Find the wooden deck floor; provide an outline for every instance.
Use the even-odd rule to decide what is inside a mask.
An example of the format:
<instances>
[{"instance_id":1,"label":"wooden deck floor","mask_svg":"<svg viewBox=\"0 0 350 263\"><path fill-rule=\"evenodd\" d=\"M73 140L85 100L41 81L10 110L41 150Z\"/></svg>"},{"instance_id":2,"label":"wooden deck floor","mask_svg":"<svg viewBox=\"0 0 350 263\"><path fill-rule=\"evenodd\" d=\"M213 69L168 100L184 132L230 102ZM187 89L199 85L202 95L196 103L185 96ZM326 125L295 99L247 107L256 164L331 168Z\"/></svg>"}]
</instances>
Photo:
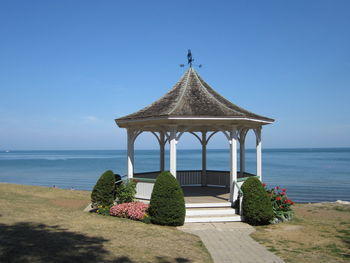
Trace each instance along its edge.
<instances>
[{"instance_id":1,"label":"wooden deck floor","mask_svg":"<svg viewBox=\"0 0 350 263\"><path fill-rule=\"evenodd\" d=\"M186 203L214 203L227 202L229 199L229 188L219 187L211 187L191 186L182 186Z\"/></svg>"}]
</instances>

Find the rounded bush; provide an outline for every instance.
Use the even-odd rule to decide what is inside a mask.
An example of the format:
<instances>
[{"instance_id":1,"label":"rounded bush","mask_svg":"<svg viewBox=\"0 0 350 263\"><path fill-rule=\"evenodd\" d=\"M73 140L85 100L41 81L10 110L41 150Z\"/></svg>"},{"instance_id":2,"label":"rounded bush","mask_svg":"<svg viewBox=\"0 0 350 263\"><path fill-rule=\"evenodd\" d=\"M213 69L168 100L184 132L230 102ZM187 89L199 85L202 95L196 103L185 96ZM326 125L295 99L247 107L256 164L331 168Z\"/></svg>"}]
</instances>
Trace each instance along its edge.
<instances>
[{"instance_id":1,"label":"rounded bush","mask_svg":"<svg viewBox=\"0 0 350 263\"><path fill-rule=\"evenodd\" d=\"M272 205L269 197L260 180L256 177L249 177L243 184L241 188L243 192L243 200L242 207L243 211L244 221L252 225L262 225L269 224L274 217Z\"/></svg>"},{"instance_id":2,"label":"rounded bush","mask_svg":"<svg viewBox=\"0 0 350 263\"><path fill-rule=\"evenodd\" d=\"M157 178L155 183L151 197L150 203L149 214L151 218L151 222L155 224L164 225L175 226L179 226L184 224L185 214L185 203L184 199L183 192L178 182L174 176L169 172L162 172Z\"/></svg>"},{"instance_id":3,"label":"rounded bush","mask_svg":"<svg viewBox=\"0 0 350 263\"><path fill-rule=\"evenodd\" d=\"M109 206L113 205L115 196L115 176L114 174L110 169L102 174L96 183L94 187L91 196L92 207L105 206Z\"/></svg>"}]
</instances>

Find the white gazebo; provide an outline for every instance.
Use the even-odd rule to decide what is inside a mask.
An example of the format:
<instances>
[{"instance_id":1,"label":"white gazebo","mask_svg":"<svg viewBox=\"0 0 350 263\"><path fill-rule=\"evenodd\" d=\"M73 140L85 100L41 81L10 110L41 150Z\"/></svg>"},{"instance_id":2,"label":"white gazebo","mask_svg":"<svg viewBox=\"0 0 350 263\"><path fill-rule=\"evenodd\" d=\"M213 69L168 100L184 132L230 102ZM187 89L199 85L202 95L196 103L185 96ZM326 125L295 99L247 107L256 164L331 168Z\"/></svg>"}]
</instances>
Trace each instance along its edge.
<instances>
[{"instance_id":1,"label":"white gazebo","mask_svg":"<svg viewBox=\"0 0 350 263\"><path fill-rule=\"evenodd\" d=\"M229 200L232 204L237 200L240 185L250 176L257 176L261 181L262 177L262 155L261 134L262 126L274 122L274 120L248 111L232 103L219 94L206 83L193 68L189 68L171 90L158 100L146 107L134 113L115 120L119 127L127 129L128 156L127 160L128 178L137 178L145 184L138 183L137 192L138 198L149 199L155 178L164 168L165 143L170 143L170 173L177 178L182 186L186 185L207 187L212 186L220 186L229 189ZM160 147L160 166L159 171L134 174L134 140L143 132L150 132L156 136ZM176 159L177 152L176 146L184 132L193 134L200 142L202 146L202 170L177 171ZM207 170L206 163L206 147L210 139L218 132L222 132L226 137L230 146L230 171L217 171ZM256 175L245 172L245 140L248 130L253 130L256 136ZM237 167L237 149L238 143L240 148L239 171Z\"/></svg>"}]
</instances>

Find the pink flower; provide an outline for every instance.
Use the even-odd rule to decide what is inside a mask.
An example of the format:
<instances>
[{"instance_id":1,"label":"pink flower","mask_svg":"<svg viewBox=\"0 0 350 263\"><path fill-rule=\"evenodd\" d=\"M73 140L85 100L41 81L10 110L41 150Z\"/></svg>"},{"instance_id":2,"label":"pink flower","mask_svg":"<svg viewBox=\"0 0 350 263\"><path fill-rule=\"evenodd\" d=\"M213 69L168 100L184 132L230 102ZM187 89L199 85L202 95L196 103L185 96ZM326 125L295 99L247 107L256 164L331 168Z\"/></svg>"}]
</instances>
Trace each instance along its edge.
<instances>
[{"instance_id":1,"label":"pink flower","mask_svg":"<svg viewBox=\"0 0 350 263\"><path fill-rule=\"evenodd\" d=\"M275 198L277 199L276 200L280 201L281 199L281 197L279 196Z\"/></svg>"},{"instance_id":2,"label":"pink flower","mask_svg":"<svg viewBox=\"0 0 350 263\"><path fill-rule=\"evenodd\" d=\"M150 205L145 204L141 202L133 202L129 203L125 203L121 204L111 207L110 211L110 215L113 216L128 218L135 220L142 220L144 217L146 213L149 206Z\"/></svg>"},{"instance_id":3,"label":"pink flower","mask_svg":"<svg viewBox=\"0 0 350 263\"><path fill-rule=\"evenodd\" d=\"M285 192L286 192L286 188L283 188L282 191Z\"/></svg>"},{"instance_id":4,"label":"pink flower","mask_svg":"<svg viewBox=\"0 0 350 263\"><path fill-rule=\"evenodd\" d=\"M275 187L277 191L278 190L281 188L278 186Z\"/></svg>"},{"instance_id":5,"label":"pink flower","mask_svg":"<svg viewBox=\"0 0 350 263\"><path fill-rule=\"evenodd\" d=\"M284 194L285 196L285 192L281 192L282 197Z\"/></svg>"}]
</instances>

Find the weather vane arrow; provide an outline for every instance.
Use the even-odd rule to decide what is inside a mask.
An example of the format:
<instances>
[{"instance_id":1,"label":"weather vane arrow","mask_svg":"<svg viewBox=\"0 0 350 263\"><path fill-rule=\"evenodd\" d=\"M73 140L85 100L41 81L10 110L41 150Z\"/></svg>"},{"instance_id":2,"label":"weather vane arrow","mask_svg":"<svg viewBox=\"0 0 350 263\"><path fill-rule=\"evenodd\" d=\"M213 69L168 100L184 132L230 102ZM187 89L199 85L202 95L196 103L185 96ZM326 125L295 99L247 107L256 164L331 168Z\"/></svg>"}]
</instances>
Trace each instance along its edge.
<instances>
[{"instance_id":1,"label":"weather vane arrow","mask_svg":"<svg viewBox=\"0 0 350 263\"><path fill-rule=\"evenodd\" d=\"M202 66L202 64L196 65L193 64L194 61L191 50L189 49L188 48L187 58L189 67L192 67L192 65L194 66L198 66L200 69ZM184 64L180 64L180 67L184 67L185 66Z\"/></svg>"}]
</instances>

